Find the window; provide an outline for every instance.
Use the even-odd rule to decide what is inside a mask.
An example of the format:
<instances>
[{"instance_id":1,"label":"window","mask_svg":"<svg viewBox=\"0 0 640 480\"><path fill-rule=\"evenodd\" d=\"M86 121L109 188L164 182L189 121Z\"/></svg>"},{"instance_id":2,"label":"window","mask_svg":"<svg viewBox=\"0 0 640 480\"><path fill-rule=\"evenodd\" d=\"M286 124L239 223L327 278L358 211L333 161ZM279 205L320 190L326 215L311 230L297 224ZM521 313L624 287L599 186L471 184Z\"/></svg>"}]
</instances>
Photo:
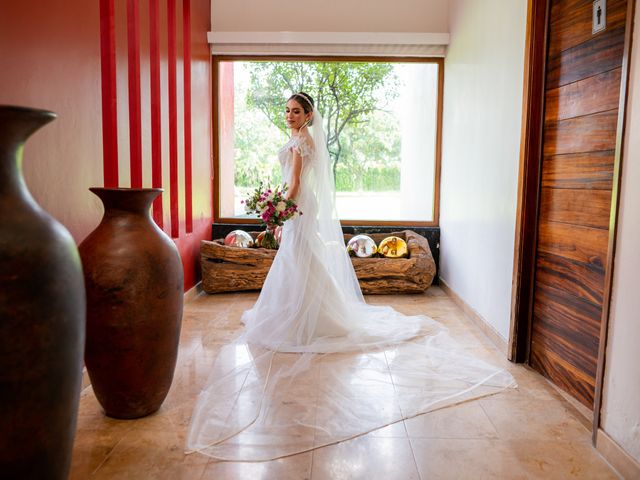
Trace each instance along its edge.
<instances>
[{"instance_id":1,"label":"window","mask_svg":"<svg viewBox=\"0 0 640 480\"><path fill-rule=\"evenodd\" d=\"M336 184L336 204L341 221L353 224L437 225L441 111L442 59L278 58L216 57L214 63L214 88L217 93L215 128L216 174L218 181L215 202L217 221L245 222L252 217L245 214L242 201L262 181L274 184L281 182L277 151L289 138L284 119L284 105L290 94L302 90L310 94L323 116Z\"/></svg>"}]
</instances>

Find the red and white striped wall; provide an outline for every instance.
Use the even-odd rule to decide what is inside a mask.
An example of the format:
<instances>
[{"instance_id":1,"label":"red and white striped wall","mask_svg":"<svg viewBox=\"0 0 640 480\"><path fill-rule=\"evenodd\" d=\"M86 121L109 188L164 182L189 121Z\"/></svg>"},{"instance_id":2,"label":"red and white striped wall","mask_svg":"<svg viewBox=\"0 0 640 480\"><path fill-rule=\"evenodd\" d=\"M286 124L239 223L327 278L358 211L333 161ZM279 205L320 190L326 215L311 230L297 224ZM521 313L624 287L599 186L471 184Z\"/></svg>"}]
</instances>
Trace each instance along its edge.
<instances>
[{"instance_id":1,"label":"red and white striped wall","mask_svg":"<svg viewBox=\"0 0 640 480\"><path fill-rule=\"evenodd\" d=\"M171 236L182 251L186 275L191 267L193 279L197 276L197 242L184 240L196 232L198 238L208 238L211 224L211 119L210 58L206 38L210 15L209 0L100 0L100 39L102 107L103 163L104 187L161 187L165 192L154 202L152 214L158 226ZM196 266L187 265L196 257Z\"/></svg>"},{"instance_id":2,"label":"red and white striped wall","mask_svg":"<svg viewBox=\"0 0 640 480\"><path fill-rule=\"evenodd\" d=\"M184 224L184 233L193 233L192 137L191 42L191 0L100 0L100 29L102 85L103 154L104 186L109 187L125 186L138 187L148 186L163 187L168 198L168 218L165 218L165 202L160 198L153 206L153 216L159 226L166 229L174 239L181 236L181 219Z\"/></svg>"}]
</instances>

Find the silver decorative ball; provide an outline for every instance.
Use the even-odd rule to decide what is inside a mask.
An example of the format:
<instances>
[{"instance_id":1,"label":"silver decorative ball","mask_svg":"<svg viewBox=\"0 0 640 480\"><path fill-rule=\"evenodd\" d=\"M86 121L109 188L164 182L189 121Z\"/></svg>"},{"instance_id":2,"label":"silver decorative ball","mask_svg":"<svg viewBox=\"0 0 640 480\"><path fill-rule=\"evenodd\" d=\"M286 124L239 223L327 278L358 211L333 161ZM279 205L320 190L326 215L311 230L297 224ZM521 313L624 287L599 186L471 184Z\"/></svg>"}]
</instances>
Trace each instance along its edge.
<instances>
[{"instance_id":1,"label":"silver decorative ball","mask_svg":"<svg viewBox=\"0 0 640 480\"><path fill-rule=\"evenodd\" d=\"M372 238L366 235L361 234L353 237L348 241L347 246L347 252L361 258L367 258L372 256L376 253L377 249L376 244Z\"/></svg>"},{"instance_id":2,"label":"silver decorative ball","mask_svg":"<svg viewBox=\"0 0 640 480\"><path fill-rule=\"evenodd\" d=\"M253 247L254 242L251 236L246 232L242 230L235 230L226 235L223 243L227 246L231 246L245 248Z\"/></svg>"}]
</instances>

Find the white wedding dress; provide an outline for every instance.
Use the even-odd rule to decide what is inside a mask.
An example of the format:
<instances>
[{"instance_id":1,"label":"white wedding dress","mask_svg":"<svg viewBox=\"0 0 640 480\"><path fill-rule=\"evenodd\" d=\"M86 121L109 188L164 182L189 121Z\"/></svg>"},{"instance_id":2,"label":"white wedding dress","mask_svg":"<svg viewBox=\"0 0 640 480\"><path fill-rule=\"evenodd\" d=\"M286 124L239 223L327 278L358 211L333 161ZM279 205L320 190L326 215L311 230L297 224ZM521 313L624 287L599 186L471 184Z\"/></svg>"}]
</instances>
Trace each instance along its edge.
<instances>
[{"instance_id":1,"label":"white wedding dress","mask_svg":"<svg viewBox=\"0 0 640 480\"><path fill-rule=\"evenodd\" d=\"M406 316L389 307L372 306L365 303L344 243L334 204L333 180L320 115L314 111L313 138L306 134L292 137L278 152L284 180L290 179L294 149L301 153L303 162L300 191L296 201L303 214L285 223L280 247L255 305L241 316L246 328L240 337L222 349L213 367L209 381L198 398L187 437L187 452L199 452L221 460L254 461L269 460L307 451L349 439L413 416L515 386L512 376L507 372L469 355L452 340L443 326L425 315Z\"/></svg>"}]
</instances>

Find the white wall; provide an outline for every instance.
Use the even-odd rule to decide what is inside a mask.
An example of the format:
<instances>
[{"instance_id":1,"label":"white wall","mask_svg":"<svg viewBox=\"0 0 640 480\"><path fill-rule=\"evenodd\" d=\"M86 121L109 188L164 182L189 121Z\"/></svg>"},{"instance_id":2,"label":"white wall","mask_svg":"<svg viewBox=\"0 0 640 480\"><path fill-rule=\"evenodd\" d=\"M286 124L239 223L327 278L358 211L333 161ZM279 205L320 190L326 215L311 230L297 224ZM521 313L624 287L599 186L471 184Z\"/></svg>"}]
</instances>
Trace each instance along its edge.
<instances>
[{"instance_id":1,"label":"white wall","mask_svg":"<svg viewBox=\"0 0 640 480\"><path fill-rule=\"evenodd\" d=\"M451 0L450 5L450 44L445 63L441 200L441 276L450 287L506 340L509 334L513 257L517 197L527 0Z\"/></svg>"},{"instance_id":2,"label":"white wall","mask_svg":"<svg viewBox=\"0 0 640 480\"><path fill-rule=\"evenodd\" d=\"M310 2L301 2L297 0L279 0L275 1L257 0L213 0L212 5L212 32L257 31L261 32L282 31L307 32L401 32L446 33L448 28L448 0L329 0Z\"/></svg>"},{"instance_id":3,"label":"white wall","mask_svg":"<svg viewBox=\"0 0 640 480\"><path fill-rule=\"evenodd\" d=\"M608 435L640 463L640 296L637 291L640 280L640 194L640 112L640 8L639 4L636 9L631 71L623 160L621 193L617 237L617 248L615 260L608 343L607 349L602 416L602 426Z\"/></svg>"}]
</instances>

